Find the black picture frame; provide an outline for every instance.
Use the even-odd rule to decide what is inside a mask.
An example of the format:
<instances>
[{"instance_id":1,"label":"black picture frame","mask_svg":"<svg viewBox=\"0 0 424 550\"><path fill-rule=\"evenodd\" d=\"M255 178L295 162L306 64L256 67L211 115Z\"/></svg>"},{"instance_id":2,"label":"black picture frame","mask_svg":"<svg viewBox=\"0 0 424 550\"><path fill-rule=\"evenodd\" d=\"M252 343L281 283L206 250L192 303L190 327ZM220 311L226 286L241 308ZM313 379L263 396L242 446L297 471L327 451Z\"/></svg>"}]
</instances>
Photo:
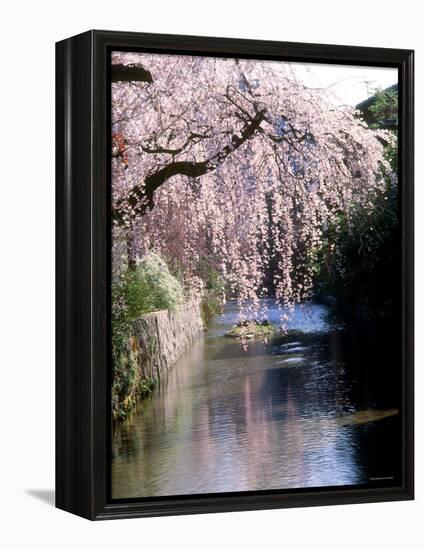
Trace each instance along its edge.
<instances>
[{"instance_id":1,"label":"black picture frame","mask_svg":"<svg viewBox=\"0 0 424 550\"><path fill-rule=\"evenodd\" d=\"M413 260L413 181L414 159L413 76L413 50L308 44L220 38L101 31L93 30L56 43L56 346L56 507L92 520L182 514L405 500L414 498L413 397L413 322L414 317ZM112 50L136 50L148 52L253 58L353 65L396 67L399 72L399 126L400 154L399 177L401 193L402 227L403 356L402 371L403 482L401 486L385 488L335 488L291 490L152 498L125 502L112 502L109 497L110 414L109 405L110 365L109 341L110 203L109 55Z\"/></svg>"}]
</instances>

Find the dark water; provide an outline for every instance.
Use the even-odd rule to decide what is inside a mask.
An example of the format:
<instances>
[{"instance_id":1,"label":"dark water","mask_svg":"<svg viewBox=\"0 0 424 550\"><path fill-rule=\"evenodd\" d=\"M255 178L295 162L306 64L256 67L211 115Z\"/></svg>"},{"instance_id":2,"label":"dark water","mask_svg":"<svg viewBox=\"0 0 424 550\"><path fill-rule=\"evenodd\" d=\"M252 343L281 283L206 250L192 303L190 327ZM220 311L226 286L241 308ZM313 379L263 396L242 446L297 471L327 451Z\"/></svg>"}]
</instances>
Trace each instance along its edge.
<instances>
[{"instance_id":1,"label":"dark water","mask_svg":"<svg viewBox=\"0 0 424 550\"><path fill-rule=\"evenodd\" d=\"M399 483L400 465L400 422L399 381L396 374L400 369L398 346L384 329L367 326L345 330L332 328L325 320L325 306L312 304L296 309L290 321L290 332L284 337L271 339L266 343L249 341L248 351L243 351L238 342L223 335L236 320L235 305L227 306L225 314L216 319L216 323L178 362L149 399L140 403L130 420L114 428L112 456L112 498L123 498L346 485L382 485ZM280 313L271 303L268 317L276 322Z\"/></svg>"}]
</instances>

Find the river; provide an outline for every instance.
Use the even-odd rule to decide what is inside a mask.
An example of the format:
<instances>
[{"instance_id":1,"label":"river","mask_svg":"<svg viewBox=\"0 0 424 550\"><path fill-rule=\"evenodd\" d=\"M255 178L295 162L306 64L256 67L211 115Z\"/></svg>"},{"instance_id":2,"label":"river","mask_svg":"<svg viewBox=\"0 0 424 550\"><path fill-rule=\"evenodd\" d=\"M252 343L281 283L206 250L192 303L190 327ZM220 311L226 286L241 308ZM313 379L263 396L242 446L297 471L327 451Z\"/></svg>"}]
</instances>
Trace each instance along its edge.
<instances>
[{"instance_id":1,"label":"river","mask_svg":"<svg viewBox=\"0 0 424 550\"><path fill-rule=\"evenodd\" d=\"M346 330L329 324L325 306L317 304L298 305L289 320L289 332L285 335L271 338L267 342L249 341L248 350L243 350L238 341L224 336L237 319L237 309L235 303L228 303L224 312L182 357L148 398L140 402L130 419L114 427L112 439L112 498L117 499L246 491L399 483L400 455L396 443L400 428L400 384L388 362L396 357L397 344L368 326ZM268 302L268 319L278 323L281 313L273 303Z\"/></svg>"}]
</instances>

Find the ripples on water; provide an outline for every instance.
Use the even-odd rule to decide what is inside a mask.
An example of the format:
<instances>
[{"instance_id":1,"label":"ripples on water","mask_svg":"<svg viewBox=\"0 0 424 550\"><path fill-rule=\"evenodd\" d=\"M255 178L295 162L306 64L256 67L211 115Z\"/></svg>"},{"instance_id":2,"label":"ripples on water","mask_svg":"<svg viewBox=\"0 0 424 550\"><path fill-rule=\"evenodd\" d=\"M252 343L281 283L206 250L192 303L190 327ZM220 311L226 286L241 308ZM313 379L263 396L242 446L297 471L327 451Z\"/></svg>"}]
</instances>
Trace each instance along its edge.
<instances>
[{"instance_id":1,"label":"ripples on water","mask_svg":"<svg viewBox=\"0 0 424 550\"><path fill-rule=\"evenodd\" d=\"M237 308L230 303L211 329L176 364L151 397L141 402L130 419L114 429L112 461L112 498L123 498L364 484L374 476L396 477L397 467L396 449L388 444L397 428L397 409L387 402L378 403L369 369L362 366L368 362L359 353L359 361L345 350L342 334L327 325L325 306L310 304L297 307L290 317L290 333L265 343L254 341L244 352L237 341L223 335L237 321ZM268 303L268 318L275 324L279 323L282 311ZM382 465L383 452L387 455Z\"/></svg>"}]
</instances>

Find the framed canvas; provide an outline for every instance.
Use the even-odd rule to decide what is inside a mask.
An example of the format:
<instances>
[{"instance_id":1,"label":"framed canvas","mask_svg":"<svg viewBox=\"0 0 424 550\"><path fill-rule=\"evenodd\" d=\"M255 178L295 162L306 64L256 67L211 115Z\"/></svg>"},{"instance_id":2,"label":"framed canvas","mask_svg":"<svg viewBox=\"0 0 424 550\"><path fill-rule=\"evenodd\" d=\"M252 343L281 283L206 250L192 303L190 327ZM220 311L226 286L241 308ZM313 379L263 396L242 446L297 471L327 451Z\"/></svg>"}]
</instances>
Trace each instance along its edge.
<instances>
[{"instance_id":1,"label":"framed canvas","mask_svg":"<svg viewBox=\"0 0 424 550\"><path fill-rule=\"evenodd\" d=\"M100 519L403 500L413 498L413 51L406 50L116 32L89 31L56 44L57 349L56 372L56 507L90 519Z\"/></svg>"}]
</instances>

